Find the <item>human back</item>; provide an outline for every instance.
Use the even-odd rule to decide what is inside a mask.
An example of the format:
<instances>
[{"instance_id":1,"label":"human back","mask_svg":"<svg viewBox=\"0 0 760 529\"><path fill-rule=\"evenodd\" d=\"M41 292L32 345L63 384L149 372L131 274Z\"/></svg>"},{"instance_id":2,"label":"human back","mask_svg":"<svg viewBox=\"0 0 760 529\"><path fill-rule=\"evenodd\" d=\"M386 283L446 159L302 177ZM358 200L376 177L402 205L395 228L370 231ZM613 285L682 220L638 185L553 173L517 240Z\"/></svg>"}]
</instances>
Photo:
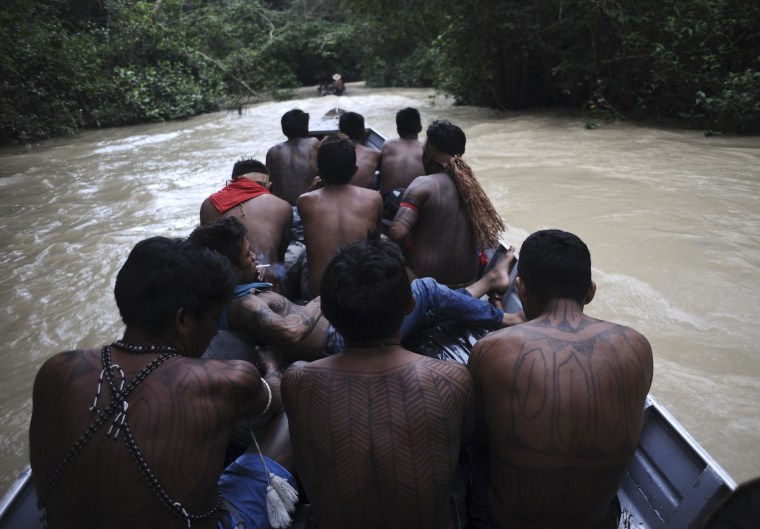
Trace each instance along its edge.
<instances>
[{"instance_id":1,"label":"human back","mask_svg":"<svg viewBox=\"0 0 760 529\"><path fill-rule=\"evenodd\" d=\"M399 346L399 326L414 302L400 252L392 242L372 240L347 245L330 262L321 285L323 311L345 338L343 351L327 358L291 366L283 380L283 397L288 415L296 465L320 527L337 528L360 527L438 528L449 527L449 494L471 399L471 379L463 366L418 355Z\"/></svg>"},{"instance_id":2,"label":"human back","mask_svg":"<svg viewBox=\"0 0 760 529\"><path fill-rule=\"evenodd\" d=\"M128 420L136 442L152 472L173 500L182 502L192 514L212 513L211 517L193 523L193 527L217 527L217 481L224 466L224 456L234 420L255 413L248 407L229 406L231 402L244 402L257 396L253 392L258 375L251 363L244 362L183 359L171 358L144 380L129 400ZM186 523L162 503L130 456L123 442L105 439L108 422L83 449L69 469L65 472L46 505L49 527L138 527L153 528L186 527ZM46 363L35 384L35 416L32 421L31 434L39 441L32 443L31 458L37 490L41 491L74 442L90 427L97 415L86 412L92 404L102 368L99 349L64 353ZM145 360L114 351L112 360L123 369L127 379L133 379L145 365ZM108 402L110 391L102 386L101 406ZM203 385L178 384L181 380L204 381ZM259 413L266 403L259 403Z\"/></svg>"},{"instance_id":3,"label":"human back","mask_svg":"<svg viewBox=\"0 0 760 529\"><path fill-rule=\"evenodd\" d=\"M389 230L389 237L405 249L408 265L417 277L430 276L452 288L469 285L477 279L481 252L496 246L501 232L505 229L504 223L476 179L470 167L462 158L465 151L466 137L462 129L445 120L436 120L428 126L422 158L426 176L414 179L407 189Z\"/></svg>"},{"instance_id":4,"label":"human back","mask_svg":"<svg viewBox=\"0 0 760 529\"><path fill-rule=\"evenodd\" d=\"M408 241L406 257L407 264L417 277L431 277L444 284L453 287L464 286L476 281L479 268L479 253L470 224L462 208L455 184L447 173L437 173L416 178L406 190L402 203L418 205L417 219L411 237ZM389 236L394 239L394 231Z\"/></svg>"},{"instance_id":5,"label":"human back","mask_svg":"<svg viewBox=\"0 0 760 529\"><path fill-rule=\"evenodd\" d=\"M422 129L419 111L413 108L406 108L397 112L396 118L398 138L386 141L383 146L379 163L380 179L380 193L385 195L398 188L406 188L414 178L426 174L422 163L423 145L418 139L418 134Z\"/></svg>"},{"instance_id":6,"label":"human back","mask_svg":"<svg viewBox=\"0 0 760 529\"><path fill-rule=\"evenodd\" d=\"M330 259L341 246L366 238L368 232L380 229L382 214L382 200L378 192L355 186L349 183L356 170L356 159L353 145L348 140L338 137L325 138L319 148L318 161L320 176L327 186L302 195L297 202L299 214L303 222L308 264L308 297L316 297L320 292L320 283L325 269Z\"/></svg>"},{"instance_id":7,"label":"human back","mask_svg":"<svg viewBox=\"0 0 760 529\"><path fill-rule=\"evenodd\" d=\"M359 187L377 189L375 180L375 176L381 152L374 148L363 145L362 142L366 134L363 115L353 112L344 112L339 119L339 130L348 137L355 146L356 154L356 163L357 169L351 180L351 184Z\"/></svg>"},{"instance_id":8,"label":"human back","mask_svg":"<svg viewBox=\"0 0 760 529\"><path fill-rule=\"evenodd\" d=\"M652 349L644 336L629 327L589 317L581 309L594 298L595 286L590 279L590 259L583 243L577 237L558 230L544 230L528 237L522 247L518 275L518 289L529 322L489 334L474 346L468 367L474 379L476 409L482 410L479 420L486 451L490 449L490 512L496 522L506 527L538 529L616 527L614 498L625 468L633 455L641 433L644 404L652 379Z\"/></svg>"},{"instance_id":9,"label":"human back","mask_svg":"<svg viewBox=\"0 0 760 529\"><path fill-rule=\"evenodd\" d=\"M282 262L290 240L293 217L292 209L289 203L269 192L270 180L266 166L257 160L250 159L236 162L233 168L230 184L219 192L223 192L240 181L256 182L261 185L260 193L249 199L241 201L236 205L225 211L221 212L215 207L210 197L203 201L200 212L200 224L205 225L223 218L236 217L245 227L253 242L253 249L261 263L270 264Z\"/></svg>"},{"instance_id":10,"label":"human back","mask_svg":"<svg viewBox=\"0 0 760 529\"><path fill-rule=\"evenodd\" d=\"M186 527L180 508L202 518L192 520L196 527L215 527L219 518L217 482L223 468L225 448L235 419L263 412L266 402L258 370L248 362L199 360L215 333L219 311L231 294L237 277L227 261L216 253L191 248L183 242L158 237L138 243L117 277L115 291L117 304L126 326L124 338L102 348L59 353L44 363L35 380L30 435L30 459L38 495L46 511L49 527ZM153 475L167 496L163 502L148 480ZM110 377L115 388L125 387L124 402L111 388ZM70 452L78 439L84 440L80 451ZM83 436L99 417L101 424ZM136 445L139 455L128 444Z\"/></svg>"},{"instance_id":11,"label":"human back","mask_svg":"<svg viewBox=\"0 0 760 529\"><path fill-rule=\"evenodd\" d=\"M316 175L316 152L319 140L308 136L309 115L299 109L294 109L284 114L281 121L283 133L288 137L287 141L279 143L268 150L266 157L266 165L269 172L272 184L271 190L273 194L295 207L298 196L307 191Z\"/></svg>"},{"instance_id":12,"label":"human back","mask_svg":"<svg viewBox=\"0 0 760 529\"><path fill-rule=\"evenodd\" d=\"M360 527L443 528L449 525L449 490L458 458L464 410L468 404L471 383L462 365L432 359L407 351L390 351L380 366L369 357L363 362L351 362L332 357L295 368L288 375L286 398L291 399L288 409L297 465L320 526L336 528Z\"/></svg>"}]
</instances>

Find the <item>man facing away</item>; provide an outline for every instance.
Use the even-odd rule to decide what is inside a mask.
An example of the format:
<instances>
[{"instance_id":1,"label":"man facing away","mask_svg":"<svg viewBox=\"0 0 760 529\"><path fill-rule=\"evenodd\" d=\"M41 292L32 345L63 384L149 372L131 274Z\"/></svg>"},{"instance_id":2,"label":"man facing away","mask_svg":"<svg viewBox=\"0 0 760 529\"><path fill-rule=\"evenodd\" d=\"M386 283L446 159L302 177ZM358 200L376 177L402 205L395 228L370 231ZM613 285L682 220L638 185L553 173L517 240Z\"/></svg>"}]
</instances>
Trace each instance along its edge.
<instances>
[{"instance_id":1,"label":"man facing away","mask_svg":"<svg viewBox=\"0 0 760 529\"><path fill-rule=\"evenodd\" d=\"M461 157L465 153L466 136L460 128L444 120L436 120L428 127L423 159L426 175L413 180L408 187L390 228L389 237L405 249L407 264L417 277L432 277L451 288L471 284L476 279L480 264L479 252L497 245L499 235L506 227L475 178L470 167Z\"/></svg>"},{"instance_id":2,"label":"man facing away","mask_svg":"<svg viewBox=\"0 0 760 529\"><path fill-rule=\"evenodd\" d=\"M230 296L237 277L229 262L217 253L192 247L179 240L156 237L137 243L118 275L113 293L126 328L122 339L98 349L63 352L46 361L35 378L30 435L30 456L36 490L49 527L180 528L192 523L194 527L216 528L221 518L219 485L226 447L235 420L281 410L277 366L267 365L264 379L250 362L199 359L216 332L219 311ZM250 488L226 473L220 482L221 497L243 512L249 505L234 484ZM266 492L266 474L258 470L258 500L263 503ZM277 463L270 461L269 469L285 477ZM249 521L249 512L239 513Z\"/></svg>"},{"instance_id":3,"label":"man facing away","mask_svg":"<svg viewBox=\"0 0 760 529\"><path fill-rule=\"evenodd\" d=\"M200 224L204 225L217 220L234 216L243 223L255 244L254 250L262 263L274 265L283 261L291 236L291 230L293 219L291 206L285 201L272 194L269 190L269 176L266 166L257 160L247 159L236 162L233 167L231 181L223 188L210 196L202 203L200 211ZM268 278L276 280L274 267L269 269L272 273Z\"/></svg>"},{"instance_id":4,"label":"man facing away","mask_svg":"<svg viewBox=\"0 0 760 529\"><path fill-rule=\"evenodd\" d=\"M340 115L339 122L339 130L348 137L355 146L357 170L350 183L359 187L378 189L375 174L380 156L380 151L371 147L368 147L361 144L366 135L366 130L363 116L354 112L346 112Z\"/></svg>"},{"instance_id":5,"label":"man facing away","mask_svg":"<svg viewBox=\"0 0 760 529\"><path fill-rule=\"evenodd\" d=\"M396 117L397 130L399 138L386 141L382 149L379 163L380 179L380 191L383 196L398 188L406 188L417 177L425 174L422 162L423 144L418 140L418 136L422 129L420 114L416 108L407 107L397 112Z\"/></svg>"},{"instance_id":6,"label":"man facing away","mask_svg":"<svg viewBox=\"0 0 760 529\"><path fill-rule=\"evenodd\" d=\"M588 248L577 236L558 230L543 230L530 235L522 245L516 286L529 322L492 333L475 344L468 364L475 385L475 409L479 411L478 425L486 428L476 439L485 439L490 445L490 464L476 463L472 508L479 527L550 529L616 528L619 509L614 500L624 469L635 451L641 433L644 405L653 375L652 349L646 338L633 329L586 316L582 308L594 298L596 286L591 280L591 262Z\"/></svg>"},{"instance_id":7,"label":"man facing away","mask_svg":"<svg viewBox=\"0 0 760 529\"><path fill-rule=\"evenodd\" d=\"M360 241L342 249L329 263L321 286L323 311L346 341L342 352L325 359L293 365L285 374L282 387L297 469L319 526L333 528L445 528L449 526L449 490L457 463L467 413L471 405L471 381L466 369L460 364L435 360L401 348L399 329L405 314L413 310L414 302L401 253L396 245L389 241Z\"/></svg>"},{"instance_id":8,"label":"man facing away","mask_svg":"<svg viewBox=\"0 0 760 529\"><path fill-rule=\"evenodd\" d=\"M352 178L357 171L357 160L354 145L347 139L337 136L329 136L320 143L317 160L320 179L326 184L323 188L303 194L297 201L297 208L303 223L307 257L308 293L302 287L302 294L307 299L318 296L321 279L328 262L341 246L364 239L369 231L379 231L382 220L382 200L378 192L350 184Z\"/></svg>"},{"instance_id":9,"label":"man facing away","mask_svg":"<svg viewBox=\"0 0 760 529\"><path fill-rule=\"evenodd\" d=\"M272 193L294 206L298 197L308 189L316 175L316 155L319 141L315 138L309 137L309 115L298 108L285 113L281 119L282 130L288 140L269 148L266 157L266 163L272 184Z\"/></svg>"}]
</instances>

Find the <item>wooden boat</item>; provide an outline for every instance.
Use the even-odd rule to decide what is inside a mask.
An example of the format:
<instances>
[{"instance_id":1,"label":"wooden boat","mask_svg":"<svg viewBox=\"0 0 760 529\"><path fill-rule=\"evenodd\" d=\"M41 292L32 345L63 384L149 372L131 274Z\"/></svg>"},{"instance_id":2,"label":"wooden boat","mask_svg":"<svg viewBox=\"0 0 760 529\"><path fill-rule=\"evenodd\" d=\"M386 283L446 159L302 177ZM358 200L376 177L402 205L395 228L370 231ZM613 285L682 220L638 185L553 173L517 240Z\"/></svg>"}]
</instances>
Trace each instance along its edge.
<instances>
[{"instance_id":1,"label":"wooden boat","mask_svg":"<svg viewBox=\"0 0 760 529\"><path fill-rule=\"evenodd\" d=\"M618 493L621 508L620 529L700 529L707 518L720 502L736 489L736 483L669 412L651 394L646 401L642 435L633 458L625 472ZM442 323L427 330L407 346L423 354L466 363L471 348L485 331ZM36 504L38 498L31 479L31 469L27 467L0 502L0 529L41 528L40 516ZM310 135L320 137L337 132L337 118L341 111L337 108L334 113L315 124ZM370 128L363 143L380 149L385 141L382 135ZM506 251L503 247L494 252Z\"/></svg>"}]
</instances>

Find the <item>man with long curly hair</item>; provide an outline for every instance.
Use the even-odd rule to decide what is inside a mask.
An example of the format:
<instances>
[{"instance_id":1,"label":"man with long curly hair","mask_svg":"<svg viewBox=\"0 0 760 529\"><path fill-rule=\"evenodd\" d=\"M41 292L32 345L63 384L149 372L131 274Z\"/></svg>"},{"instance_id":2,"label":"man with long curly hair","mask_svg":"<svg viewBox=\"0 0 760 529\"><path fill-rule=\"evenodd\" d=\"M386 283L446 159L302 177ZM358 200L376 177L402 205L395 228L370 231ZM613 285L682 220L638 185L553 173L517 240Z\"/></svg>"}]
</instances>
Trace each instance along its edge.
<instances>
[{"instance_id":1,"label":"man with long curly hair","mask_svg":"<svg viewBox=\"0 0 760 529\"><path fill-rule=\"evenodd\" d=\"M401 205L392 223L389 236L405 249L408 266L417 277L432 277L451 288L470 284L477 279L480 262L480 252L497 244L500 233L505 229L505 225L476 179L470 167L461 157L465 151L466 136L460 128L445 120L436 120L428 127L423 159L426 175L414 179L405 192Z\"/></svg>"}]
</instances>

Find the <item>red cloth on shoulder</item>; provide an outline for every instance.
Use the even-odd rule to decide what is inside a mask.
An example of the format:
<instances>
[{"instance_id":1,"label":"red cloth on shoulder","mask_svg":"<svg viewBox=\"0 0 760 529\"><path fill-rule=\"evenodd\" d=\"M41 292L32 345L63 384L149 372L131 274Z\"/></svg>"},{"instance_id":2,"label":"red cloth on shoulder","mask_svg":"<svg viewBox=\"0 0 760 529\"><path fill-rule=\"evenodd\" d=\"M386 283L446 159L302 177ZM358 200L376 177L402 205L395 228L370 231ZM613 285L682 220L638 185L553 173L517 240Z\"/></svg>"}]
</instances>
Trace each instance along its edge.
<instances>
[{"instance_id":1,"label":"red cloth on shoulder","mask_svg":"<svg viewBox=\"0 0 760 529\"><path fill-rule=\"evenodd\" d=\"M263 194L272 194L264 185L247 178L238 178L227 185L219 191L211 195L209 199L219 213L223 213L244 202Z\"/></svg>"}]
</instances>

